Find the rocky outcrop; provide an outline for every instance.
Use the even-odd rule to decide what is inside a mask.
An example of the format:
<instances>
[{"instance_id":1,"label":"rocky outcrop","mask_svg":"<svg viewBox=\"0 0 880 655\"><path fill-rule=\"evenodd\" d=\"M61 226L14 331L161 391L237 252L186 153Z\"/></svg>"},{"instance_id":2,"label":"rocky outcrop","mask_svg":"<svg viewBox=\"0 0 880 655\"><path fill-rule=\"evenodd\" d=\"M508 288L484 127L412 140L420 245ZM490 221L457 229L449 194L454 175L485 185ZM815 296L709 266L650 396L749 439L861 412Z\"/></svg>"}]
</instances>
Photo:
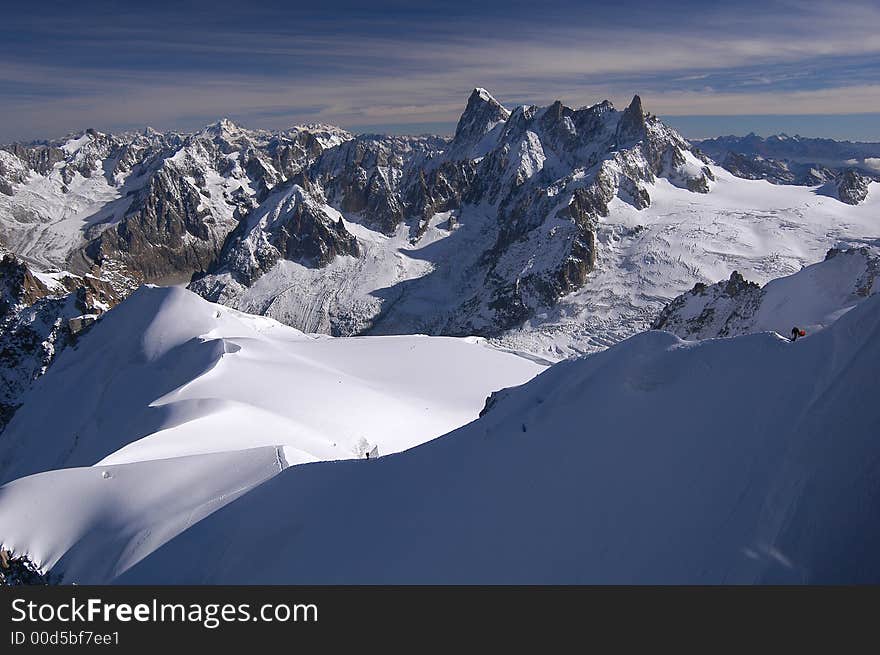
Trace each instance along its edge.
<instances>
[{"instance_id":1,"label":"rocky outcrop","mask_svg":"<svg viewBox=\"0 0 880 655\"><path fill-rule=\"evenodd\" d=\"M835 184L837 198L842 202L852 205L856 205L863 201L867 198L871 179L851 169L849 169L842 174Z\"/></svg>"},{"instance_id":2,"label":"rocky outcrop","mask_svg":"<svg viewBox=\"0 0 880 655\"><path fill-rule=\"evenodd\" d=\"M5 254L0 261L0 318L4 317L11 311L19 306L32 304L41 298L49 294L49 290L44 283L37 279L26 265L11 254Z\"/></svg>"},{"instance_id":3,"label":"rocky outcrop","mask_svg":"<svg viewBox=\"0 0 880 655\"><path fill-rule=\"evenodd\" d=\"M21 261L11 255L6 255L0 262L0 384L0 433L12 418L25 392L47 369L62 350L75 343L79 335L104 312L122 300L129 289L117 289L111 281L89 275L81 276L59 273L49 275L51 287L42 281Z\"/></svg>"},{"instance_id":4,"label":"rocky outcrop","mask_svg":"<svg viewBox=\"0 0 880 655\"><path fill-rule=\"evenodd\" d=\"M355 137L349 133L336 127L316 124L294 128L271 138L268 143L266 150L271 159L271 164L283 179L292 179L314 163L326 149L334 147Z\"/></svg>"},{"instance_id":5,"label":"rocky outcrop","mask_svg":"<svg viewBox=\"0 0 880 655\"><path fill-rule=\"evenodd\" d=\"M404 204L412 214L420 218L419 230L416 235L416 239L422 235L430 220L435 214L460 209L467 191L474 180L477 166L471 161L442 161L435 167L427 167L419 171L415 180L410 186ZM454 217L450 217L449 227L455 227Z\"/></svg>"},{"instance_id":6,"label":"rocky outcrop","mask_svg":"<svg viewBox=\"0 0 880 655\"><path fill-rule=\"evenodd\" d=\"M760 306L762 299L762 291L760 285L745 280L739 272L733 271L729 279L709 286L699 282L688 292L676 298L665 307L650 328L669 331L684 339L697 339L732 336L742 332L742 326L749 323Z\"/></svg>"},{"instance_id":7,"label":"rocky outcrop","mask_svg":"<svg viewBox=\"0 0 880 655\"><path fill-rule=\"evenodd\" d=\"M27 176L27 169L21 161L11 153L0 150L0 193L9 196L13 195L14 186L23 182Z\"/></svg>"},{"instance_id":8,"label":"rocky outcrop","mask_svg":"<svg viewBox=\"0 0 880 655\"><path fill-rule=\"evenodd\" d=\"M57 583L51 576L43 573L37 565L26 554L18 554L0 547L0 586L20 586L25 585L40 586Z\"/></svg>"}]
</instances>

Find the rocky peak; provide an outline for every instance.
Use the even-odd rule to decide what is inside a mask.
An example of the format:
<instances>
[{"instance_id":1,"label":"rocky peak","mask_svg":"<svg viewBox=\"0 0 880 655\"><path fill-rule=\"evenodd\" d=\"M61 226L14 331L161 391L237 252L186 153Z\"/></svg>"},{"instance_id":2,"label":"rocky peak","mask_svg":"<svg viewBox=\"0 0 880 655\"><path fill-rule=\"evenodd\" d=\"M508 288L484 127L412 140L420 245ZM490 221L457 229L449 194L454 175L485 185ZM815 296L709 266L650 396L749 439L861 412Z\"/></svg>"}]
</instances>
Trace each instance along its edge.
<instances>
[{"instance_id":1,"label":"rocky peak","mask_svg":"<svg viewBox=\"0 0 880 655\"><path fill-rule=\"evenodd\" d=\"M660 329L671 332L684 339L699 339L730 336L747 332L752 319L760 306L763 294L762 289L758 284L745 280L738 271L733 271L728 280L709 285L698 283L689 291L670 302L661 312L653 324L651 329Z\"/></svg>"},{"instance_id":2,"label":"rocky peak","mask_svg":"<svg viewBox=\"0 0 880 655\"><path fill-rule=\"evenodd\" d=\"M207 126L203 129L203 133L215 136L225 136L236 135L243 130L238 125L228 118L224 117L213 123Z\"/></svg>"},{"instance_id":3,"label":"rocky peak","mask_svg":"<svg viewBox=\"0 0 880 655\"><path fill-rule=\"evenodd\" d=\"M456 138L472 125L484 121L489 124L494 124L506 120L510 115L510 111L504 107L490 94L484 88L475 88L469 96L465 110L459 120L455 134Z\"/></svg>"},{"instance_id":4,"label":"rocky peak","mask_svg":"<svg viewBox=\"0 0 880 655\"><path fill-rule=\"evenodd\" d=\"M856 205L863 201L867 198L870 183L871 179L852 169L848 169L840 176L835 185L837 198L847 204Z\"/></svg>"},{"instance_id":5,"label":"rocky peak","mask_svg":"<svg viewBox=\"0 0 880 655\"><path fill-rule=\"evenodd\" d=\"M731 274L724 288L724 293L729 297L735 297L744 292L748 292L754 289L758 289L759 285L753 282L747 281L738 271L734 270Z\"/></svg>"},{"instance_id":6,"label":"rocky peak","mask_svg":"<svg viewBox=\"0 0 880 655\"><path fill-rule=\"evenodd\" d=\"M209 143L218 148L221 154L228 155L254 146L254 138L258 133L252 132L241 127L227 118L223 118L207 126L203 130L186 141L191 144L198 143L204 145Z\"/></svg>"},{"instance_id":7,"label":"rocky peak","mask_svg":"<svg viewBox=\"0 0 880 655\"><path fill-rule=\"evenodd\" d=\"M510 111L505 108L490 94L484 88L475 88L469 97L464 111L459 119L453 139L448 149L448 159L469 159L482 156L481 152L475 150L486 135L499 124L507 120L510 116Z\"/></svg>"},{"instance_id":8,"label":"rocky peak","mask_svg":"<svg viewBox=\"0 0 880 655\"><path fill-rule=\"evenodd\" d=\"M347 231L342 220L334 220L309 190L298 184L291 184L284 189L274 192L272 197L251 213L247 220L243 220L228 238L220 258L223 265L216 270L227 272L240 284L250 285L282 259L314 268L325 266L338 256L359 256L360 249L356 238ZM209 299L217 290L210 277L200 276L189 287ZM304 174L297 179L307 185L312 184Z\"/></svg>"},{"instance_id":9,"label":"rocky peak","mask_svg":"<svg viewBox=\"0 0 880 655\"><path fill-rule=\"evenodd\" d=\"M843 312L875 293L880 273L880 243L859 241L855 243L842 242L828 251L824 260L789 276L775 279L762 287L746 280L735 270L727 281L710 285L698 284L690 291L676 298L665 307L652 327L669 331L684 339L702 339L733 336L772 330L787 336L792 325L797 325L812 333L830 324ZM822 294L816 294L816 289L825 289Z\"/></svg>"}]
</instances>

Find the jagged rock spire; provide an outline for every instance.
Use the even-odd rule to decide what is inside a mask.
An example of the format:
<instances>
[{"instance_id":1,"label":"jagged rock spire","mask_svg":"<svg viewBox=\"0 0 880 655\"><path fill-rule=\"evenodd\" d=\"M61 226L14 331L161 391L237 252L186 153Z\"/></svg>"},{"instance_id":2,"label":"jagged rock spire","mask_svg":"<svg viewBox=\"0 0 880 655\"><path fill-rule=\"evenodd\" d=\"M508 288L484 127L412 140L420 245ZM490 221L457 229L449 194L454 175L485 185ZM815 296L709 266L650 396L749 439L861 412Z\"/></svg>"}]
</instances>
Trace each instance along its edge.
<instances>
[{"instance_id":1,"label":"jagged rock spire","mask_svg":"<svg viewBox=\"0 0 880 655\"><path fill-rule=\"evenodd\" d=\"M450 152L458 153L463 157L469 156L472 148L478 144L481 139L499 123L507 120L511 113L503 106L486 90L478 87L473 90L469 97L466 107L459 120L450 150Z\"/></svg>"},{"instance_id":2,"label":"jagged rock spire","mask_svg":"<svg viewBox=\"0 0 880 655\"><path fill-rule=\"evenodd\" d=\"M639 95L634 95L632 101L622 114L618 127L618 143L641 139L646 128L646 118L641 99Z\"/></svg>"}]
</instances>

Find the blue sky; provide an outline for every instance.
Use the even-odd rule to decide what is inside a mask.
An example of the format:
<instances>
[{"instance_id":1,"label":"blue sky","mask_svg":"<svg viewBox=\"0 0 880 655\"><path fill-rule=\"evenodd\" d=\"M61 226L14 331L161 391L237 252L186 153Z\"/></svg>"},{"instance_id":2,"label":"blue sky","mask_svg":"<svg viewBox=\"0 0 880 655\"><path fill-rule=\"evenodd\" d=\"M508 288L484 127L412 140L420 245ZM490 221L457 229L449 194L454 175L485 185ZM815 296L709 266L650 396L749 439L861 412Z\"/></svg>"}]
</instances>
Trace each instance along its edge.
<instances>
[{"instance_id":1,"label":"blue sky","mask_svg":"<svg viewBox=\"0 0 880 655\"><path fill-rule=\"evenodd\" d=\"M547 104L558 98L574 107L610 98L619 107L639 92L647 109L665 118L690 137L773 132L880 141L880 3L857 0L836 2L750 1L715 5L704 0L569 2L475 2L323 1L318 3L243 1L111 2L101 1L17 3L2 1L9 6L0 8L0 141L58 136L92 126L104 132L145 126L191 131L225 115L250 127L278 128L316 120L360 131L451 133L472 87L484 86L505 104Z\"/></svg>"}]
</instances>

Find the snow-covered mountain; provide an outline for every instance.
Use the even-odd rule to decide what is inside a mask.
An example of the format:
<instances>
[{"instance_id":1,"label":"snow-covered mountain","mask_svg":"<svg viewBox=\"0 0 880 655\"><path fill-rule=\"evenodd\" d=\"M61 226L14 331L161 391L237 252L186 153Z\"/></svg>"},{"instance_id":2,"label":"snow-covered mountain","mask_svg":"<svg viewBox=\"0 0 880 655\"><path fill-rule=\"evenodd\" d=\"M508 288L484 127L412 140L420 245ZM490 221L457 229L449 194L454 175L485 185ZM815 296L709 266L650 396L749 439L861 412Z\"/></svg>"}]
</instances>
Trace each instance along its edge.
<instances>
[{"instance_id":1,"label":"snow-covered mountain","mask_svg":"<svg viewBox=\"0 0 880 655\"><path fill-rule=\"evenodd\" d=\"M617 197L641 210L651 204L647 186L660 177L691 192L707 193L713 176L707 165L691 153L689 143L644 110L638 97L621 113L606 102L574 111L558 102L548 107L519 107L510 113L484 89L474 89L452 140L361 136L323 153L302 182L269 197L227 244L213 272L190 286L209 299L250 311L267 314L300 327L346 334L362 332L496 335L520 324L539 308L552 306L560 296L580 288L596 265L596 233L598 219L608 214L608 203ZM278 246L279 234L300 234L297 251ZM335 262L333 254L350 256ZM304 230L301 215L309 216ZM352 237L363 246L355 249Z\"/></svg>"},{"instance_id":2,"label":"snow-covered mountain","mask_svg":"<svg viewBox=\"0 0 880 655\"><path fill-rule=\"evenodd\" d=\"M572 110L560 102L544 107L506 108L484 89L473 90L452 139L351 134L329 126L309 125L277 133L245 129L224 119L192 135L144 133L111 136L92 131L52 143L7 146L0 153L0 241L37 270L51 266L81 274L122 276L132 284L192 281L190 288L209 300L272 318L305 331L339 335L388 334L483 335L508 348L530 351L549 361L599 349L648 327L666 303L698 282L711 283L738 270L760 284L818 261L837 239L876 237L877 184L856 173L842 177L817 173L810 187L780 187L740 178L713 164L674 131L644 109L638 96L621 112L607 102Z\"/></svg>"},{"instance_id":3,"label":"snow-covered mountain","mask_svg":"<svg viewBox=\"0 0 880 655\"><path fill-rule=\"evenodd\" d=\"M468 341L422 337L340 339L308 337L276 323L204 303L182 290L145 289L108 315L84 338L78 352L68 350L37 386L42 397L58 400L71 421L20 413L9 427L21 447L3 475L43 470L0 487L2 545L25 554L69 583L639 583L868 582L878 580L877 431L880 407L873 399L880 340L880 296L873 294L825 330L794 343L771 333L687 343L666 332L646 332L596 354L555 365L520 387L496 393L479 419L440 438L390 458L286 467L303 453L332 448L313 419L370 426L356 415L361 408L416 393L396 407L404 411L452 409L447 420L460 422L475 409L456 387L495 387L502 377L527 379L536 371L524 362ZM439 381L417 360L424 346L428 358L488 359ZM105 401L66 398L73 381L112 395ZM423 442L440 424L429 421L406 431L405 442ZM399 370L378 369L373 360L419 372L417 379ZM246 371L252 367L274 382L270 391ZM116 451L123 440L158 428L157 432ZM244 405L227 400L232 378ZM236 427L238 442L228 443L222 425ZM307 415L293 420L285 406L294 404ZM382 446L393 451L405 443L393 440ZM195 435L190 426L212 427Z\"/></svg>"},{"instance_id":4,"label":"snow-covered mountain","mask_svg":"<svg viewBox=\"0 0 880 655\"><path fill-rule=\"evenodd\" d=\"M669 331L684 339L701 339L733 336L771 330L786 336L794 326L811 333L823 329L871 295L880 291L880 241L866 244L840 244L828 251L823 261L807 267L792 275L772 280L763 287L746 280L735 270L728 280L712 285L696 284L693 289L672 301L654 322L653 328Z\"/></svg>"},{"instance_id":5,"label":"snow-covered mountain","mask_svg":"<svg viewBox=\"0 0 880 655\"><path fill-rule=\"evenodd\" d=\"M573 111L559 103L544 108L521 107L508 111L482 88L472 93L453 139L446 146L360 136L321 156L307 181L267 201L227 244L216 268L189 286L206 298L309 330L341 335L411 333L488 335L498 344L554 360L576 353L594 351L649 327L665 304L697 282L711 283L737 269L762 283L819 260L835 240L877 235L876 210L879 197L868 180L857 181L865 196L853 203L840 201L849 196L827 186L781 188L740 178L701 160L679 136L643 109L638 98L622 113L605 103ZM309 257L286 257L272 241L299 229L302 214L312 217L305 224L320 235ZM276 209L281 206L294 218L291 229Z\"/></svg>"},{"instance_id":6,"label":"snow-covered mountain","mask_svg":"<svg viewBox=\"0 0 880 655\"><path fill-rule=\"evenodd\" d=\"M240 217L280 181L299 172L327 146L336 145L352 136L340 129L314 124L278 133L244 130L225 118L193 135L163 134L150 129L135 134L105 135L93 130L55 142L4 146L0 155L0 243L34 265L67 268L79 273L95 264L120 269L136 281L188 281L193 272L207 270Z\"/></svg>"}]
</instances>

